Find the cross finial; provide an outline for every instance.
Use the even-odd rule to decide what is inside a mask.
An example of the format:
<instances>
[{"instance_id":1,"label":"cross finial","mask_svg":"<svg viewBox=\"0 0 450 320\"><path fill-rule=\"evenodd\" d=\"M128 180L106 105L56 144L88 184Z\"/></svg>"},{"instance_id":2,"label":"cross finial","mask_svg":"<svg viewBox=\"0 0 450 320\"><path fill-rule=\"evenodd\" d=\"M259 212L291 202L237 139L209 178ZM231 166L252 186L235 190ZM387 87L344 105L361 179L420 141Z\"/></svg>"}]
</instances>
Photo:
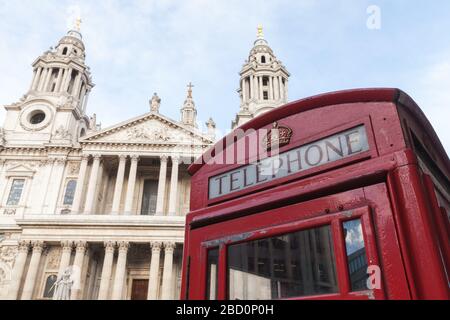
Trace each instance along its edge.
<instances>
[{"instance_id":1,"label":"cross finial","mask_svg":"<svg viewBox=\"0 0 450 320\"><path fill-rule=\"evenodd\" d=\"M81 26L82 20L79 16L75 21L75 30L79 32L81 30Z\"/></svg>"},{"instance_id":2,"label":"cross finial","mask_svg":"<svg viewBox=\"0 0 450 320\"><path fill-rule=\"evenodd\" d=\"M263 39L264 38L263 27L261 24L259 26L258 24L258 29L257 36L259 39Z\"/></svg>"},{"instance_id":3,"label":"cross finial","mask_svg":"<svg viewBox=\"0 0 450 320\"><path fill-rule=\"evenodd\" d=\"M192 94L193 90L191 89L195 86L190 82L187 87L188 87L188 98L192 98Z\"/></svg>"}]
</instances>

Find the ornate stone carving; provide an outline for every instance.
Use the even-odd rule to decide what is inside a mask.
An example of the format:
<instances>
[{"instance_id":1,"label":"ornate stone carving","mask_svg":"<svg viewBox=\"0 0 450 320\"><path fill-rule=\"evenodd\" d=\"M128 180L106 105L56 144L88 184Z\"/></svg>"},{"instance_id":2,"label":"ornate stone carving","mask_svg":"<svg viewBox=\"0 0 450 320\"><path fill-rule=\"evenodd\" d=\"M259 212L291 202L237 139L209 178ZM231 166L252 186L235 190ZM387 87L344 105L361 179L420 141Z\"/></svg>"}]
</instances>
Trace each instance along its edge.
<instances>
[{"instance_id":1,"label":"ornate stone carving","mask_svg":"<svg viewBox=\"0 0 450 320\"><path fill-rule=\"evenodd\" d=\"M170 140L171 140L171 138L168 133L168 131L166 127L156 128L158 129L149 130L145 127L142 126L140 127L135 126L127 130L127 133L128 139L133 140L143 140L155 142L166 142Z\"/></svg>"},{"instance_id":2,"label":"ornate stone carving","mask_svg":"<svg viewBox=\"0 0 450 320\"><path fill-rule=\"evenodd\" d=\"M174 242L165 242L164 244L165 252L168 253L173 253L175 249L176 245L176 243Z\"/></svg>"},{"instance_id":3,"label":"ornate stone carving","mask_svg":"<svg viewBox=\"0 0 450 320\"><path fill-rule=\"evenodd\" d=\"M73 241L63 240L65 241L61 241L61 245L63 253L64 252L71 252L73 247Z\"/></svg>"},{"instance_id":4,"label":"ornate stone carving","mask_svg":"<svg viewBox=\"0 0 450 320\"><path fill-rule=\"evenodd\" d=\"M33 252L43 252L44 248L44 242L42 241L32 241L31 244Z\"/></svg>"},{"instance_id":5,"label":"ornate stone carving","mask_svg":"<svg viewBox=\"0 0 450 320\"><path fill-rule=\"evenodd\" d=\"M157 241L154 241L150 243L150 246L153 253L157 253L160 252L162 247L162 243Z\"/></svg>"},{"instance_id":6,"label":"ornate stone carving","mask_svg":"<svg viewBox=\"0 0 450 320\"><path fill-rule=\"evenodd\" d=\"M61 125L54 133L53 136L54 139L71 139L72 137L72 136L69 131L64 128L65 127Z\"/></svg>"},{"instance_id":7,"label":"ornate stone carving","mask_svg":"<svg viewBox=\"0 0 450 320\"><path fill-rule=\"evenodd\" d=\"M68 174L71 175L75 175L79 173L80 166L79 163L71 162L68 167Z\"/></svg>"},{"instance_id":8,"label":"ornate stone carving","mask_svg":"<svg viewBox=\"0 0 450 320\"><path fill-rule=\"evenodd\" d=\"M4 261L6 263L12 263L14 260L18 252L18 248L14 246L5 246L0 249L0 261Z\"/></svg>"},{"instance_id":9,"label":"ornate stone carving","mask_svg":"<svg viewBox=\"0 0 450 320\"><path fill-rule=\"evenodd\" d=\"M116 244L118 245L118 250L121 251L128 251L128 250L130 246L129 242L125 241L120 241Z\"/></svg>"},{"instance_id":10,"label":"ornate stone carving","mask_svg":"<svg viewBox=\"0 0 450 320\"><path fill-rule=\"evenodd\" d=\"M105 252L114 252L115 246L116 246L116 242L114 241L105 241L104 244L105 248Z\"/></svg>"},{"instance_id":11,"label":"ornate stone carving","mask_svg":"<svg viewBox=\"0 0 450 320\"><path fill-rule=\"evenodd\" d=\"M54 250L51 250L48 256L47 261L47 268L50 269L58 269L60 264L61 252L61 250L56 248L52 249Z\"/></svg>"}]
</instances>

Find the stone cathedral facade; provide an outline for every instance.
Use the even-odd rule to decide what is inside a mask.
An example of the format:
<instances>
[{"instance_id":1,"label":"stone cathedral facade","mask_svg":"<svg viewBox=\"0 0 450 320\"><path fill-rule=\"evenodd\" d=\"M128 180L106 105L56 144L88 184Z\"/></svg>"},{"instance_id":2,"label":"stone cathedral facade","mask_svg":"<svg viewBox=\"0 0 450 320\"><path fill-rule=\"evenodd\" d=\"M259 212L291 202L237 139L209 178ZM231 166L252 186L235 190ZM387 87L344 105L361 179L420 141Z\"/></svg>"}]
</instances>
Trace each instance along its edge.
<instances>
[{"instance_id":1,"label":"stone cathedral facade","mask_svg":"<svg viewBox=\"0 0 450 320\"><path fill-rule=\"evenodd\" d=\"M185 216L189 210L190 190L190 178L187 172L188 163L198 157L212 145L215 139L215 125L212 119L207 123L208 132L200 132L196 122L197 111L193 98L191 84L181 110L181 120L170 119L160 112L161 99L155 94L151 99L146 113L102 130L95 116L87 116L88 97L94 87L89 67L85 63L85 48L79 30L72 30L58 42L57 46L41 55L33 64L33 74L29 91L16 103L4 107L7 111L4 126L0 130L0 299L53 299L56 285L63 274L69 272L73 281L70 299L115 299L179 299ZM260 29L249 59L243 67L240 86L241 108L232 126L239 125L262 113L287 101L287 82L289 74L273 54Z\"/></svg>"}]
</instances>

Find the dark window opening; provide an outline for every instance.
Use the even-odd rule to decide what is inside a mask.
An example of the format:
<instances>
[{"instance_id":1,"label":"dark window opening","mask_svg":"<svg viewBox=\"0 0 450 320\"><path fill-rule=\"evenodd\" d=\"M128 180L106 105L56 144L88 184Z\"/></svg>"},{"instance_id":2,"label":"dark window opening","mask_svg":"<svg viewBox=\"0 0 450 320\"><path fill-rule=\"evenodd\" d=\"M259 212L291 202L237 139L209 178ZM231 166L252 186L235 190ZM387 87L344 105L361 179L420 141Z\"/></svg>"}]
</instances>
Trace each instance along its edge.
<instances>
[{"instance_id":1,"label":"dark window opening","mask_svg":"<svg viewBox=\"0 0 450 320\"><path fill-rule=\"evenodd\" d=\"M46 298L53 298L54 293L55 289L55 284L57 280L57 275L51 275L47 277L45 285L43 297Z\"/></svg>"},{"instance_id":2,"label":"dark window opening","mask_svg":"<svg viewBox=\"0 0 450 320\"><path fill-rule=\"evenodd\" d=\"M268 93L269 92L265 91L263 93L263 98L264 100L268 100L269 98Z\"/></svg>"},{"instance_id":3,"label":"dark window opening","mask_svg":"<svg viewBox=\"0 0 450 320\"><path fill-rule=\"evenodd\" d=\"M66 46L63 50L62 55L67 55L68 49Z\"/></svg>"},{"instance_id":4,"label":"dark window opening","mask_svg":"<svg viewBox=\"0 0 450 320\"><path fill-rule=\"evenodd\" d=\"M263 56L261 58L261 63L266 63L266 58L267 57Z\"/></svg>"},{"instance_id":5,"label":"dark window opening","mask_svg":"<svg viewBox=\"0 0 450 320\"><path fill-rule=\"evenodd\" d=\"M42 123L45 119L45 117L46 117L44 112L38 112L33 115L32 115L30 119L30 123L34 125Z\"/></svg>"},{"instance_id":6,"label":"dark window opening","mask_svg":"<svg viewBox=\"0 0 450 320\"><path fill-rule=\"evenodd\" d=\"M269 79L267 77L263 77L263 86L268 86L269 82Z\"/></svg>"},{"instance_id":7,"label":"dark window opening","mask_svg":"<svg viewBox=\"0 0 450 320\"><path fill-rule=\"evenodd\" d=\"M155 215L156 213L157 199L158 185L158 181L154 180L145 180L144 185L143 195L142 198L141 215Z\"/></svg>"}]
</instances>

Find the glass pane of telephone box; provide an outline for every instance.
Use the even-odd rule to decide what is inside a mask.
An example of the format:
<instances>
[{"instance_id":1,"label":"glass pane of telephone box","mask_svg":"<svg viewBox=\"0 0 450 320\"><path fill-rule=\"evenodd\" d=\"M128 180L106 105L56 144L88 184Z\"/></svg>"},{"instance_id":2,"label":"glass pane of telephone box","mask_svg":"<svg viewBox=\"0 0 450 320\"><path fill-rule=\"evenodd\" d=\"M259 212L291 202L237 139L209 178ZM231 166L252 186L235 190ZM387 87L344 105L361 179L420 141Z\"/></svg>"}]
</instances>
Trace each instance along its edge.
<instances>
[{"instance_id":1,"label":"glass pane of telephone box","mask_svg":"<svg viewBox=\"0 0 450 320\"><path fill-rule=\"evenodd\" d=\"M259 300L278 299L334 293L338 292L336 269L330 226L325 226L319 228L311 229L245 243L233 245L228 248L228 299L233 300Z\"/></svg>"}]
</instances>

